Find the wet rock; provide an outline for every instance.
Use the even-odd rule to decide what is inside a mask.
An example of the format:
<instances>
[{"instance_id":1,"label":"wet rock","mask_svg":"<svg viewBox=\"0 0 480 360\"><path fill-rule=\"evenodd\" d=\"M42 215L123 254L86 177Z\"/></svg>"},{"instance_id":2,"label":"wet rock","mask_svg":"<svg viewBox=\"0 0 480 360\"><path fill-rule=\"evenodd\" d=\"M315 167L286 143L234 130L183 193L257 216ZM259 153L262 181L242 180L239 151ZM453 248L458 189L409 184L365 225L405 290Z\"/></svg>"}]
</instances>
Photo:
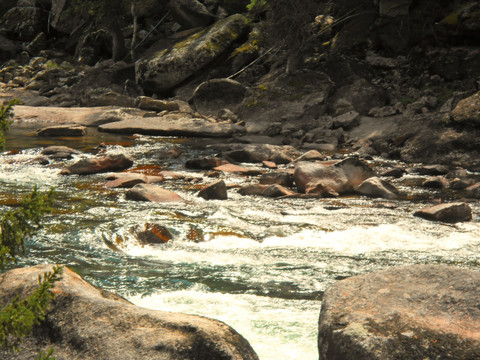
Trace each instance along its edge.
<instances>
[{"instance_id":1,"label":"wet rock","mask_svg":"<svg viewBox=\"0 0 480 360\"><path fill-rule=\"evenodd\" d=\"M273 184L277 184L286 187L291 187L293 184L293 175L284 171L280 171L278 172L271 172L263 174L261 176L259 180L260 184L267 185Z\"/></svg>"},{"instance_id":2,"label":"wet rock","mask_svg":"<svg viewBox=\"0 0 480 360\"><path fill-rule=\"evenodd\" d=\"M425 180L422 184L423 187L440 189L444 189L448 187L449 187L449 183L447 179L443 177L437 176L439 177L432 177Z\"/></svg>"},{"instance_id":3,"label":"wet rock","mask_svg":"<svg viewBox=\"0 0 480 360\"><path fill-rule=\"evenodd\" d=\"M247 184L249 185L242 186L239 190L238 192L242 195L247 196L261 196L265 190L269 185L255 184Z\"/></svg>"},{"instance_id":4,"label":"wet rock","mask_svg":"<svg viewBox=\"0 0 480 360\"><path fill-rule=\"evenodd\" d=\"M77 155L81 154L81 152L71 148L64 146L49 146L41 151L42 156L43 155L47 155L50 159L57 159L61 160L66 159L70 159L74 156L71 155Z\"/></svg>"},{"instance_id":5,"label":"wet rock","mask_svg":"<svg viewBox=\"0 0 480 360\"><path fill-rule=\"evenodd\" d=\"M143 174L135 173L118 173L114 174L111 174L104 179L107 180L106 187L111 188L130 188L138 184L143 183L148 183L147 176Z\"/></svg>"},{"instance_id":6,"label":"wet rock","mask_svg":"<svg viewBox=\"0 0 480 360\"><path fill-rule=\"evenodd\" d=\"M147 223L143 225L138 225L130 229L130 232L138 239L141 244L163 244L171 240L173 237L169 230L165 227L163 225Z\"/></svg>"},{"instance_id":7,"label":"wet rock","mask_svg":"<svg viewBox=\"0 0 480 360\"><path fill-rule=\"evenodd\" d=\"M332 187L328 185L328 182L324 182L320 180L319 181L315 181L314 183L308 185L305 191L306 195L313 195L318 196L322 198L335 198L339 196L339 193L332 188Z\"/></svg>"},{"instance_id":8,"label":"wet rock","mask_svg":"<svg viewBox=\"0 0 480 360\"><path fill-rule=\"evenodd\" d=\"M213 200L215 199L220 200L224 200L228 199L227 190L225 182L222 180L220 180L212 184L206 186L202 189L200 191L198 194L199 197L201 197L206 200Z\"/></svg>"},{"instance_id":9,"label":"wet rock","mask_svg":"<svg viewBox=\"0 0 480 360\"><path fill-rule=\"evenodd\" d=\"M294 160L295 162L304 161L308 161L325 160L326 157L323 154L316 150L309 150Z\"/></svg>"},{"instance_id":10,"label":"wet rock","mask_svg":"<svg viewBox=\"0 0 480 360\"><path fill-rule=\"evenodd\" d=\"M464 222L470 221L472 218L472 211L469 205L463 203L458 202L454 203L447 203L425 208L415 212L414 216L420 217L429 220L436 221L440 221L449 223Z\"/></svg>"},{"instance_id":11,"label":"wet rock","mask_svg":"<svg viewBox=\"0 0 480 360\"><path fill-rule=\"evenodd\" d=\"M298 157L299 153L294 147L288 145L284 146L280 146L267 144L247 144L238 146L233 150L224 152L224 155L230 159L237 162L254 163L260 163L265 160L274 162L277 164L286 164L291 162L296 157Z\"/></svg>"},{"instance_id":12,"label":"wet rock","mask_svg":"<svg viewBox=\"0 0 480 360\"><path fill-rule=\"evenodd\" d=\"M257 170L254 170L239 166L231 164L226 164L215 167L214 170L219 171L226 173L238 174L243 175L250 175L254 176L255 175L259 175L261 172Z\"/></svg>"},{"instance_id":13,"label":"wet rock","mask_svg":"<svg viewBox=\"0 0 480 360\"><path fill-rule=\"evenodd\" d=\"M473 95L469 97L458 102L458 103L454 109L451 113L451 117L454 122L461 124L473 126L480 127L480 92L478 92Z\"/></svg>"},{"instance_id":14,"label":"wet rock","mask_svg":"<svg viewBox=\"0 0 480 360\"><path fill-rule=\"evenodd\" d=\"M59 125L57 126L52 126L44 128L37 130L36 134L37 136L56 137L68 136L77 137L86 136L86 127L77 125Z\"/></svg>"},{"instance_id":15,"label":"wet rock","mask_svg":"<svg viewBox=\"0 0 480 360\"><path fill-rule=\"evenodd\" d=\"M476 183L476 184L470 186L465 189L466 191L466 195L471 198L480 199L480 183Z\"/></svg>"},{"instance_id":16,"label":"wet rock","mask_svg":"<svg viewBox=\"0 0 480 360\"><path fill-rule=\"evenodd\" d=\"M62 280L56 283L52 291L55 295L47 315L46 320L35 326L35 331L22 342L22 353L14 353L0 352L0 358L15 360L36 358L39 352L48 348L54 348L55 358L75 360L110 360L114 359L131 360L140 358L177 360L184 359L236 360L259 360L257 356L247 341L233 329L224 323L204 317L146 309L134 305L120 296L92 285L68 268L64 268ZM15 269L2 274L0 279L2 284L0 300L2 307L17 296L23 299L38 286L38 277L48 271L52 271L52 265L39 265L39 266Z\"/></svg>"},{"instance_id":17,"label":"wet rock","mask_svg":"<svg viewBox=\"0 0 480 360\"><path fill-rule=\"evenodd\" d=\"M246 20L242 15L235 14L214 24L211 28L204 30L191 36L185 40L174 45L172 49L159 52L153 56L136 62L136 81L145 89L154 92L168 91L210 63L223 53L238 39L247 31L248 27Z\"/></svg>"},{"instance_id":18,"label":"wet rock","mask_svg":"<svg viewBox=\"0 0 480 360\"><path fill-rule=\"evenodd\" d=\"M436 176L437 175L446 175L449 171L449 170L448 166L444 165L425 165L427 166L416 167L412 170L416 173L422 175Z\"/></svg>"},{"instance_id":19,"label":"wet rock","mask_svg":"<svg viewBox=\"0 0 480 360\"><path fill-rule=\"evenodd\" d=\"M74 175L72 174L84 175L108 172L121 171L127 169L133 165L133 161L128 157L122 154L117 155L113 155L100 158L87 159L83 159L68 167L62 170L61 173L63 175Z\"/></svg>"},{"instance_id":20,"label":"wet rock","mask_svg":"<svg viewBox=\"0 0 480 360\"><path fill-rule=\"evenodd\" d=\"M169 7L172 11L176 20L185 28L205 27L206 26L213 22L215 18L202 3L196 0L170 0L168 4Z\"/></svg>"},{"instance_id":21,"label":"wet rock","mask_svg":"<svg viewBox=\"0 0 480 360\"><path fill-rule=\"evenodd\" d=\"M14 7L9 10L3 15L2 20L3 27L10 32L15 34L19 41L32 41L39 33L47 31L48 12L38 7Z\"/></svg>"},{"instance_id":22,"label":"wet rock","mask_svg":"<svg viewBox=\"0 0 480 360\"><path fill-rule=\"evenodd\" d=\"M450 183L450 188L453 190L463 190L467 188L475 183L475 181L471 179L464 179L454 178Z\"/></svg>"},{"instance_id":23,"label":"wet rock","mask_svg":"<svg viewBox=\"0 0 480 360\"><path fill-rule=\"evenodd\" d=\"M415 265L413 266L395 267L365 275L356 276L337 282L328 288L324 294L319 321L318 347L321 360L339 359L346 360L368 359L375 360L389 360L400 359L409 360L442 358L451 360L480 357L480 340L478 336L480 332L480 301L478 295L480 288L480 275L478 271L447 266Z\"/></svg>"},{"instance_id":24,"label":"wet rock","mask_svg":"<svg viewBox=\"0 0 480 360\"><path fill-rule=\"evenodd\" d=\"M275 169L277 168L277 164L271 161L264 160L266 161L262 161L263 166L270 169Z\"/></svg>"},{"instance_id":25,"label":"wet rock","mask_svg":"<svg viewBox=\"0 0 480 360\"><path fill-rule=\"evenodd\" d=\"M294 179L299 192L304 193L308 187L312 187L319 181L323 187L328 187L341 194L342 193L350 192L365 180L375 175L374 171L367 164L360 160L355 158L349 158L331 166L327 166L319 163L303 162L296 163L294 174Z\"/></svg>"},{"instance_id":26,"label":"wet rock","mask_svg":"<svg viewBox=\"0 0 480 360\"><path fill-rule=\"evenodd\" d=\"M379 197L389 199L395 199L398 197L399 193L398 189L394 186L386 181L381 179L377 177L371 177L358 186L355 191L363 195L374 197Z\"/></svg>"},{"instance_id":27,"label":"wet rock","mask_svg":"<svg viewBox=\"0 0 480 360\"><path fill-rule=\"evenodd\" d=\"M388 177L401 178L404 174L405 172L406 171L400 168L393 168L382 173L380 176L384 177Z\"/></svg>"},{"instance_id":28,"label":"wet rock","mask_svg":"<svg viewBox=\"0 0 480 360\"><path fill-rule=\"evenodd\" d=\"M197 158L191 159L186 161L185 166L188 169L194 169L209 170L221 165L221 163L222 163L220 159L216 157L203 157L201 158Z\"/></svg>"},{"instance_id":29,"label":"wet rock","mask_svg":"<svg viewBox=\"0 0 480 360\"><path fill-rule=\"evenodd\" d=\"M126 193L126 200L142 201L155 202L161 203L170 202L183 202L184 200L177 194L173 192L159 187L155 185L147 184L137 184Z\"/></svg>"},{"instance_id":30,"label":"wet rock","mask_svg":"<svg viewBox=\"0 0 480 360\"><path fill-rule=\"evenodd\" d=\"M191 100L196 111L202 114L212 116L218 114L218 112L226 108L230 109L231 111L236 112L240 106L244 98L247 91L246 87L237 81L229 79L219 78L221 79L213 79L202 83L195 89L192 100Z\"/></svg>"},{"instance_id":31,"label":"wet rock","mask_svg":"<svg viewBox=\"0 0 480 360\"><path fill-rule=\"evenodd\" d=\"M268 186L267 186L263 192L262 192L261 196L272 198L274 198L293 195L295 194L294 192L278 184L273 184Z\"/></svg>"},{"instance_id":32,"label":"wet rock","mask_svg":"<svg viewBox=\"0 0 480 360\"><path fill-rule=\"evenodd\" d=\"M209 137L231 137L237 134L246 132L243 126L225 123L218 123L210 119L201 118L187 113L168 113L162 116L147 118L136 116L127 117L123 120L114 122L110 122L99 126L99 130L112 133L135 134L139 134L161 136Z\"/></svg>"},{"instance_id":33,"label":"wet rock","mask_svg":"<svg viewBox=\"0 0 480 360\"><path fill-rule=\"evenodd\" d=\"M178 102L172 101L154 99L144 96L135 98L135 106L143 110L149 110L158 112L165 111L178 111L180 108Z\"/></svg>"}]
</instances>

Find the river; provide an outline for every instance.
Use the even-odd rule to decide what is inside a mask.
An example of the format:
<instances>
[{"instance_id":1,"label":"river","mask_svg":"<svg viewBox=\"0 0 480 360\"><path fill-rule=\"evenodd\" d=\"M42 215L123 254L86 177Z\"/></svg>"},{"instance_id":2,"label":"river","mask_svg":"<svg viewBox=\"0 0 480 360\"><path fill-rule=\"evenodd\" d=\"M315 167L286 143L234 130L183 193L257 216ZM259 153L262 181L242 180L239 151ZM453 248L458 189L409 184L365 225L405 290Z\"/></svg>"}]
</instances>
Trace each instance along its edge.
<instances>
[{"instance_id":1,"label":"river","mask_svg":"<svg viewBox=\"0 0 480 360\"><path fill-rule=\"evenodd\" d=\"M213 154L203 141L160 137L110 135L89 129L86 137L52 139L35 137L31 127L14 126L7 137L7 147L0 159L0 211L17 202L21 194L29 193L36 184L41 190L56 188L56 210L46 218L45 228L27 242L27 255L19 265L30 265L47 262L66 264L92 283L120 294L136 304L148 308L202 315L224 321L246 337L262 360L302 360L317 359L317 323L323 291L336 280L392 266L408 264L448 264L479 269L480 259L480 207L478 201L471 204L474 214L473 222L454 225L431 222L411 216L413 212L439 195L435 192L410 185L419 182L414 176L409 175L397 184L402 192L412 195L396 202L353 196L332 199L287 199L279 200L239 195L234 188L229 191L229 201L205 201L195 195L205 182L185 181L167 182L161 186L174 190L188 201L184 204L158 204L126 201L124 189L109 189L105 187L105 175L75 176L66 177L58 174L61 168L83 157L91 157L99 143L106 143L106 154L124 153L132 157L138 170L149 173L164 169L174 170L193 178L203 178L203 172L188 171L182 166L186 160L198 155ZM162 224L174 235L168 243L157 245L142 245L128 232L133 226L147 223ZM33 163L42 148L53 144L70 146L85 152L71 160L52 162L46 166ZM225 176L226 184L237 185L251 180L238 176ZM178 159L169 159L167 154L173 147L183 151ZM205 242L196 242L189 240L192 232L203 235Z\"/></svg>"}]
</instances>

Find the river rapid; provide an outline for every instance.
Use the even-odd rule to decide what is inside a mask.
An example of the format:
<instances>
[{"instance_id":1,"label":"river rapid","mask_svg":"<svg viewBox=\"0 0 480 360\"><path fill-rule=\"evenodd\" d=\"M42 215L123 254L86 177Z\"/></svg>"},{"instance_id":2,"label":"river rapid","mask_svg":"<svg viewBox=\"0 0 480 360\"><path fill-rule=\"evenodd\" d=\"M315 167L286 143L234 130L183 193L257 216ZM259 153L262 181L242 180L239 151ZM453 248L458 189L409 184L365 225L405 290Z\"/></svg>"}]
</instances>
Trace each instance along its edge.
<instances>
[{"instance_id":1,"label":"river rapid","mask_svg":"<svg viewBox=\"0 0 480 360\"><path fill-rule=\"evenodd\" d=\"M419 180L410 174L396 184L406 196L394 201L353 196L330 199L272 199L239 195L234 187L253 180L245 177L224 175L225 182L231 186L228 201L206 201L196 195L205 183L215 181L203 176L203 172L187 171L183 165L189 158L216 153L201 140L141 136L135 137L105 134L89 129L86 137L49 139L34 136L32 128L14 125L7 139L7 146L0 160L0 211L4 211L36 186L43 190L56 189L56 209L46 220L45 228L27 242L27 253L20 266L49 262L65 264L94 284L118 293L136 304L148 308L202 315L220 320L230 325L247 338L262 360L302 360L317 359L317 322L324 290L336 280L393 266L411 264L448 264L471 268L480 268L480 207L478 201L470 204L474 214L473 221L454 225L430 222L411 215L440 194L414 186ZM167 182L160 185L178 193L186 200L186 204L160 204L126 201L124 189L105 188L105 174L67 177L59 174L60 169L84 157L93 157L100 142L106 144L105 155L123 153L133 157L136 170L150 174L165 169L176 171L196 180ZM141 245L130 232L131 227L146 223L162 224L173 234L173 239L165 244ZM66 145L85 152L68 161L51 161L49 165L39 165L34 161L43 147L52 145ZM181 149L181 155L173 160L168 157L170 149ZM203 236L203 242L191 242L192 231ZM262 167L249 164L254 170Z\"/></svg>"}]
</instances>

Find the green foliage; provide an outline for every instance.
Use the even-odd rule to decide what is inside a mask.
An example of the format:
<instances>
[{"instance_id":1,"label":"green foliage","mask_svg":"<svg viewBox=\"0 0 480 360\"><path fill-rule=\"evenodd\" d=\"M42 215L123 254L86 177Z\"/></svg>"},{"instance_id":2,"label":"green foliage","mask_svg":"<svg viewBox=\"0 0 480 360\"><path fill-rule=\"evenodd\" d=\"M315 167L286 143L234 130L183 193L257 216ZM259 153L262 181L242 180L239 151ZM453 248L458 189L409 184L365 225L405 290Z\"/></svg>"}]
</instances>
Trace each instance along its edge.
<instances>
[{"instance_id":1,"label":"green foliage","mask_svg":"<svg viewBox=\"0 0 480 360\"><path fill-rule=\"evenodd\" d=\"M250 0L250 4L247 5L247 10L251 11L252 12L257 12L266 10L268 7L269 0Z\"/></svg>"},{"instance_id":2,"label":"green foliage","mask_svg":"<svg viewBox=\"0 0 480 360\"><path fill-rule=\"evenodd\" d=\"M50 302L54 296L50 290L54 287L55 282L59 280L62 272L63 268L59 266L55 266L52 272L47 272L38 278L39 285L35 292L23 300L21 300L17 297L11 303L4 307L0 313L0 347L12 350L18 350L18 346L22 338L30 333L34 325L38 324L44 319ZM50 350L47 354L41 353L37 359L52 359Z\"/></svg>"},{"instance_id":3,"label":"green foliage","mask_svg":"<svg viewBox=\"0 0 480 360\"><path fill-rule=\"evenodd\" d=\"M39 354L35 360L56 360L56 359L53 355L54 351L51 347L47 352L48 353L44 353L42 350Z\"/></svg>"},{"instance_id":4,"label":"green foliage","mask_svg":"<svg viewBox=\"0 0 480 360\"><path fill-rule=\"evenodd\" d=\"M9 129L12 122L11 118L13 117L13 106L21 103L20 99L12 99L5 104L4 102L0 107L0 147L3 148L5 144L5 134Z\"/></svg>"},{"instance_id":5,"label":"green foliage","mask_svg":"<svg viewBox=\"0 0 480 360\"><path fill-rule=\"evenodd\" d=\"M24 251L24 239L32 234L41 227L41 219L46 213L50 212L54 193L53 188L45 194L40 194L36 187L32 193L23 199L23 203L20 208L6 212L0 220L0 267L3 268L7 262L11 261L15 262L19 253Z\"/></svg>"}]
</instances>

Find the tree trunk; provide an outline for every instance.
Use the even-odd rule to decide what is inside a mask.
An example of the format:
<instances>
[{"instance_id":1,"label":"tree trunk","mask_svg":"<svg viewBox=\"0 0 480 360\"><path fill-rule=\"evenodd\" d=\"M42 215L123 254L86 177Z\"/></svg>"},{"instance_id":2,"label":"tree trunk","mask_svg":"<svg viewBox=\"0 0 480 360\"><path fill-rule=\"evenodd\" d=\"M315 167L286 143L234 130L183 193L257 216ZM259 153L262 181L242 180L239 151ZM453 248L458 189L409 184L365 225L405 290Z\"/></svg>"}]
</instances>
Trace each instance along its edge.
<instances>
[{"instance_id":1,"label":"tree trunk","mask_svg":"<svg viewBox=\"0 0 480 360\"><path fill-rule=\"evenodd\" d=\"M124 38L120 27L117 21L113 20L113 21L109 23L107 28L109 33L112 37L112 58L115 62L119 61L123 59L125 55L126 50L125 52Z\"/></svg>"}]
</instances>

